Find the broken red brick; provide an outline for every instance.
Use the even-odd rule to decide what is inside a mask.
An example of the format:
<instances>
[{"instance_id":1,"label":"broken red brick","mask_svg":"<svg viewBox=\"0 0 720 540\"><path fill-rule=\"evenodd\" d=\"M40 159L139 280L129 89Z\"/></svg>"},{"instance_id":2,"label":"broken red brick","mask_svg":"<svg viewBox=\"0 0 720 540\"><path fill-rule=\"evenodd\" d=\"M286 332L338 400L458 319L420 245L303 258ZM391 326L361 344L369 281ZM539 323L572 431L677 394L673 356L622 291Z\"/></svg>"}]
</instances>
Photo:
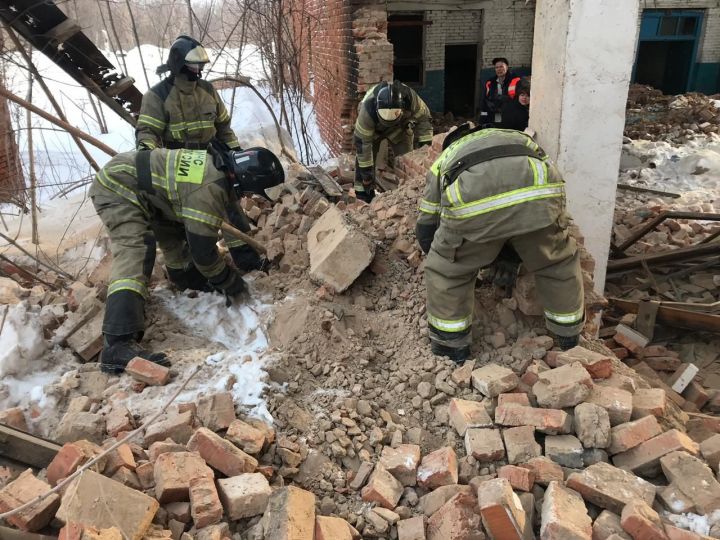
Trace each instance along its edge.
<instances>
[{"instance_id":1,"label":"broken red brick","mask_svg":"<svg viewBox=\"0 0 720 540\"><path fill-rule=\"evenodd\" d=\"M198 476L191 479L189 483L189 494L191 509L191 514L196 528L202 528L218 522L222 518L223 512L223 507L218 496L214 481L206 476Z\"/></svg>"},{"instance_id":2,"label":"broken red brick","mask_svg":"<svg viewBox=\"0 0 720 540\"><path fill-rule=\"evenodd\" d=\"M244 473L254 472L258 464L257 460L244 452L228 441L206 428L198 428L187 444L188 451L197 451L204 460L212 467L218 470L227 476L234 476Z\"/></svg>"},{"instance_id":3,"label":"broken red brick","mask_svg":"<svg viewBox=\"0 0 720 540\"><path fill-rule=\"evenodd\" d=\"M637 474L652 475L659 470L660 458L671 452L684 450L693 455L697 455L699 451L698 445L685 434L677 430L673 429L646 441L628 451L617 454L613 457L613 462L617 467L631 471Z\"/></svg>"},{"instance_id":4,"label":"broken red brick","mask_svg":"<svg viewBox=\"0 0 720 540\"><path fill-rule=\"evenodd\" d=\"M458 493L444 504L429 519L427 525L427 540L447 540L469 538L476 536L479 529L481 518L476 512L477 499L473 494Z\"/></svg>"},{"instance_id":5,"label":"broken red brick","mask_svg":"<svg viewBox=\"0 0 720 540\"><path fill-rule=\"evenodd\" d=\"M49 483L53 486L57 485L60 481L74 473L80 465L86 461L86 456L82 449L74 443L66 443L55 456L52 461L48 466L46 476Z\"/></svg>"},{"instance_id":6,"label":"broken red brick","mask_svg":"<svg viewBox=\"0 0 720 540\"><path fill-rule=\"evenodd\" d=\"M235 415L233 395L229 392L224 392L202 397L198 402L197 409L197 417L202 425L212 431L217 431L228 428L236 418Z\"/></svg>"},{"instance_id":7,"label":"broken red brick","mask_svg":"<svg viewBox=\"0 0 720 540\"><path fill-rule=\"evenodd\" d=\"M106 417L106 431L110 437L117 437L118 433L132 431L135 427L133 417L125 406L115 406Z\"/></svg>"},{"instance_id":8,"label":"broken red brick","mask_svg":"<svg viewBox=\"0 0 720 540\"><path fill-rule=\"evenodd\" d=\"M34 476L32 469L27 469L0 491L0 513L9 512L46 493L52 489L50 485ZM37 531L48 525L55 515L60 505L60 496L54 493L39 502L20 512L6 518L7 522L24 531L33 532Z\"/></svg>"},{"instance_id":9,"label":"broken red brick","mask_svg":"<svg viewBox=\"0 0 720 540\"><path fill-rule=\"evenodd\" d=\"M149 462L145 462L140 464L135 468L135 472L137 476L141 486L143 490L145 490L153 488L155 484L154 477L154 465Z\"/></svg>"},{"instance_id":10,"label":"broken red brick","mask_svg":"<svg viewBox=\"0 0 720 540\"><path fill-rule=\"evenodd\" d=\"M649 415L634 421L625 423L611 428L610 435L610 444L608 448L608 453L612 455L627 451L662 433L662 430L655 416Z\"/></svg>"},{"instance_id":11,"label":"broken red brick","mask_svg":"<svg viewBox=\"0 0 720 540\"><path fill-rule=\"evenodd\" d=\"M575 362L539 374L539 381L531 388L538 404L543 407L554 409L561 409L567 407L573 407L586 399L591 393L593 386L592 378L580 362Z\"/></svg>"},{"instance_id":12,"label":"broken red brick","mask_svg":"<svg viewBox=\"0 0 720 540\"><path fill-rule=\"evenodd\" d=\"M397 524L398 540L426 540L425 527L423 516L416 516L408 519L400 520Z\"/></svg>"},{"instance_id":13,"label":"broken red brick","mask_svg":"<svg viewBox=\"0 0 720 540\"><path fill-rule=\"evenodd\" d=\"M159 503L189 501L189 483L192 478L203 475L213 479L214 475L199 454L192 452L168 452L158 456L154 466L155 493Z\"/></svg>"},{"instance_id":14,"label":"broken red brick","mask_svg":"<svg viewBox=\"0 0 720 540\"><path fill-rule=\"evenodd\" d=\"M29 432L23 409L19 407L14 407L0 412L0 423L1 423L14 428L25 432Z\"/></svg>"},{"instance_id":15,"label":"broken red brick","mask_svg":"<svg viewBox=\"0 0 720 540\"><path fill-rule=\"evenodd\" d=\"M505 458L505 448L501 437L500 430L494 429L468 428L465 434L465 449L467 455L471 455L477 460L481 462L492 462Z\"/></svg>"},{"instance_id":16,"label":"broken red brick","mask_svg":"<svg viewBox=\"0 0 720 540\"><path fill-rule=\"evenodd\" d=\"M580 472L570 474L566 482L567 487L575 490L587 501L597 506L619 514L627 503L633 500L642 500L650 504L654 501L656 493L655 486L629 472L600 461Z\"/></svg>"},{"instance_id":17,"label":"broken red brick","mask_svg":"<svg viewBox=\"0 0 720 540\"><path fill-rule=\"evenodd\" d=\"M498 478L504 478L508 480L513 488L513 489L527 492L531 491L535 481L535 472L531 468L519 467L511 465L502 466L498 471Z\"/></svg>"},{"instance_id":18,"label":"broken red brick","mask_svg":"<svg viewBox=\"0 0 720 540\"><path fill-rule=\"evenodd\" d=\"M186 444L192 435L193 432L192 428L193 414L190 410L179 414L170 414L165 418L149 426L144 436L145 445L151 445L156 442L164 441L169 438L175 443L182 444Z\"/></svg>"},{"instance_id":19,"label":"broken red brick","mask_svg":"<svg viewBox=\"0 0 720 540\"><path fill-rule=\"evenodd\" d=\"M482 403L475 401L471 401L453 398L450 402L449 407L449 414L450 422L460 436L464 436L467 428L481 428L492 427L493 423L487 412L486 408Z\"/></svg>"},{"instance_id":20,"label":"broken red brick","mask_svg":"<svg viewBox=\"0 0 720 540\"><path fill-rule=\"evenodd\" d=\"M241 420L235 420L230 425L226 433L225 438L229 440L245 452L249 454L256 454L261 452L266 440L265 435L262 431Z\"/></svg>"},{"instance_id":21,"label":"broken red brick","mask_svg":"<svg viewBox=\"0 0 720 540\"><path fill-rule=\"evenodd\" d=\"M433 489L444 485L457 484L458 480L458 466L456 453L451 447L444 447L424 456L417 471L417 479L420 486L429 489Z\"/></svg>"},{"instance_id":22,"label":"broken red brick","mask_svg":"<svg viewBox=\"0 0 720 540\"><path fill-rule=\"evenodd\" d=\"M686 498L692 501L692 511L701 515L709 515L720 508L720 486L712 471L705 463L685 452L671 452L660 459L661 466L665 476L672 486L676 486L679 492Z\"/></svg>"},{"instance_id":23,"label":"broken red brick","mask_svg":"<svg viewBox=\"0 0 720 540\"><path fill-rule=\"evenodd\" d=\"M260 473L247 473L225 479L218 480L218 488L220 497L229 519L233 521L258 515L265 513L272 490L266 477Z\"/></svg>"},{"instance_id":24,"label":"broken red brick","mask_svg":"<svg viewBox=\"0 0 720 540\"><path fill-rule=\"evenodd\" d=\"M535 438L535 428L531 426L520 426L503 430L503 437L507 454L507 459L510 464L517 464L525 462L534 457L538 457L542 455L542 448Z\"/></svg>"},{"instance_id":25,"label":"broken red brick","mask_svg":"<svg viewBox=\"0 0 720 540\"><path fill-rule=\"evenodd\" d=\"M623 529L635 539L650 540L667 540L662 522L658 514L645 502L641 500L634 500L627 503L622 511L621 518L621 524Z\"/></svg>"},{"instance_id":26,"label":"broken red brick","mask_svg":"<svg viewBox=\"0 0 720 540\"><path fill-rule=\"evenodd\" d=\"M663 389L655 388L649 389L638 389L633 396L633 406L632 419L635 420L650 415L661 417L665 415L667 404L666 392Z\"/></svg>"},{"instance_id":27,"label":"broken red brick","mask_svg":"<svg viewBox=\"0 0 720 540\"><path fill-rule=\"evenodd\" d=\"M526 524L526 514L518 497L513 491L511 485L506 479L499 478L484 482L478 492L478 500L483 524L490 537L506 540L522 540Z\"/></svg>"},{"instance_id":28,"label":"broken red brick","mask_svg":"<svg viewBox=\"0 0 720 540\"><path fill-rule=\"evenodd\" d=\"M344 519L336 517L316 516L316 520L314 536L314 540L353 540L353 536L351 532L350 524Z\"/></svg>"},{"instance_id":29,"label":"broken red brick","mask_svg":"<svg viewBox=\"0 0 720 540\"><path fill-rule=\"evenodd\" d=\"M572 418L565 412L558 409L547 409L527 407L512 404L497 407L495 411L495 423L504 426L510 426L514 427L525 426L532 426L539 431L548 434L569 433L572 428Z\"/></svg>"},{"instance_id":30,"label":"broken red brick","mask_svg":"<svg viewBox=\"0 0 720 540\"><path fill-rule=\"evenodd\" d=\"M592 521L582 498L577 492L565 487L559 482L554 481L549 484L543 499L540 537L544 540L592 540Z\"/></svg>"},{"instance_id":31,"label":"broken red brick","mask_svg":"<svg viewBox=\"0 0 720 540\"><path fill-rule=\"evenodd\" d=\"M512 393L503 393L498 396L498 406L501 406L511 404L515 404L523 406L531 406L529 398L527 393L521 392L516 392ZM479 427L486 427L484 426L476 426Z\"/></svg>"},{"instance_id":32,"label":"broken red brick","mask_svg":"<svg viewBox=\"0 0 720 540\"><path fill-rule=\"evenodd\" d=\"M667 536L668 540L706 540L707 537L700 536L700 535L693 532L675 527L667 523L664 523L664 530Z\"/></svg>"},{"instance_id":33,"label":"broken red brick","mask_svg":"<svg viewBox=\"0 0 720 540\"><path fill-rule=\"evenodd\" d=\"M415 486L417 479L417 470L420 460L421 450L419 445L407 444L402 444L394 448L387 446L383 448L379 463L399 481L404 486Z\"/></svg>"},{"instance_id":34,"label":"broken red brick","mask_svg":"<svg viewBox=\"0 0 720 540\"><path fill-rule=\"evenodd\" d=\"M393 509L397 504L403 492L403 487L401 483L384 468L381 464L377 464L366 486L362 488L361 493L362 499L367 502L375 502L384 508Z\"/></svg>"},{"instance_id":35,"label":"broken red brick","mask_svg":"<svg viewBox=\"0 0 720 540\"><path fill-rule=\"evenodd\" d=\"M564 478L562 467L549 458L544 456L540 456L531 459L525 463L519 464L520 467L528 469L532 471L534 476L534 482L542 486L547 486L550 482L555 481L562 482Z\"/></svg>"},{"instance_id":36,"label":"broken red brick","mask_svg":"<svg viewBox=\"0 0 720 540\"><path fill-rule=\"evenodd\" d=\"M139 357L135 357L126 366L125 371L136 380L148 385L165 385L169 381L170 371L168 368Z\"/></svg>"},{"instance_id":37,"label":"broken red brick","mask_svg":"<svg viewBox=\"0 0 720 540\"><path fill-rule=\"evenodd\" d=\"M123 444L107 455L107 459L103 474L107 476L113 476L122 466L132 470L136 469L136 463L131 449L128 444Z\"/></svg>"},{"instance_id":38,"label":"broken red brick","mask_svg":"<svg viewBox=\"0 0 720 540\"><path fill-rule=\"evenodd\" d=\"M709 395L703 386L693 379L682 393L682 397L696 406L698 410L702 409L706 405L710 398Z\"/></svg>"},{"instance_id":39,"label":"broken red brick","mask_svg":"<svg viewBox=\"0 0 720 540\"><path fill-rule=\"evenodd\" d=\"M315 522L315 496L309 492L293 486L289 486L278 489L270 496L264 520L266 524L264 532L267 539L310 539L314 538Z\"/></svg>"},{"instance_id":40,"label":"broken red brick","mask_svg":"<svg viewBox=\"0 0 720 540\"><path fill-rule=\"evenodd\" d=\"M569 350L560 352L557 356L556 361L557 367L578 362L586 369L593 379L605 379L611 376L612 372L612 361L610 357L587 349L581 346L577 346Z\"/></svg>"},{"instance_id":41,"label":"broken red brick","mask_svg":"<svg viewBox=\"0 0 720 540\"><path fill-rule=\"evenodd\" d=\"M610 386L595 385L586 401L599 406L607 410L609 417L611 426L629 422L632 416L633 408L633 394L626 390Z\"/></svg>"},{"instance_id":42,"label":"broken red brick","mask_svg":"<svg viewBox=\"0 0 720 540\"><path fill-rule=\"evenodd\" d=\"M477 369L472 372L472 384L477 390L487 397L495 397L499 394L513 390L517 385L519 380L516 374L511 370L505 367L494 364L489 364Z\"/></svg>"}]
</instances>

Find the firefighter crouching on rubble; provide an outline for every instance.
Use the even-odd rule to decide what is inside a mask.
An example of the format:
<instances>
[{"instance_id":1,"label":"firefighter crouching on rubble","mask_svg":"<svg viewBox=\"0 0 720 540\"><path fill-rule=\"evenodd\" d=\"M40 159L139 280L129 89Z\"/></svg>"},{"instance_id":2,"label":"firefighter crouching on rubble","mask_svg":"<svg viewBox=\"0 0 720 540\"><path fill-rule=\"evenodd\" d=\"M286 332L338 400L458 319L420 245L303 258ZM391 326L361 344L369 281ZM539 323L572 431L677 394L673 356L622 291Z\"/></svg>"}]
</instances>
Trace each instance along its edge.
<instances>
[{"instance_id":1,"label":"firefighter crouching on rubble","mask_svg":"<svg viewBox=\"0 0 720 540\"><path fill-rule=\"evenodd\" d=\"M534 273L538 298L544 309L547 328L557 336L558 343L563 350L576 346L584 321L583 284L575 240L568 233L569 217L565 210L564 182L555 166L531 137L522 132L511 130L470 128L465 125L447 135L442 153L429 171L416 229L417 239L427 257L425 268L427 295L427 316L432 353L460 362L469 358L475 282L479 270L495 262L498 270L512 276L512 283L517 275L518 263L512 260L516 254L528 270Z\"/></svg>"},{"instance_id":2,"label":"firefighter crouching on rubble","mask_svg":"<svg viewBox=\"0 0 720 540\"><path fill-rule=\"evenodd\" d=\"M181 35L175 40L170 49L167 62L156 69L159 74L169 71L170 75L147 91L143 96L136 128L136 146L138 150L162 147L174 149L182 148L199 149L206 149L209 142L214 138L226 144L232 149L241 149L238 141L230 126L230 116L218 93L211 83L201 79L202 69L209 60L207 53L200 43L191 37Z\"/></svg>"},{"instance_id":3,"label":"firefighter crouching on rubble","mask_svg":"<svg viewBox=\"0 0 720 540\"><path fill-rule=\"evenodd\" d=\"M419 147L431 144L433 135L430 112L427 106L417 93L397 80L391 83L385 81L369 89L359 106L358 115L354 130L354 138L356 149L355 178L354 187L357 198L369 203L374 198L375 172L375 162L381 142L386 138L395 158Z\"/></svg>"},{"instance_id":4,"label":"firefighter crouching on rubble","mask_svg":"<svg viewBox=\"0 0 720 540\"><path fill-rule=\"evenodd\" d=\"M90 193L95 209L108 231L111 242L112 264L103 325L104 345L101 357L101 370L113 373L121 372L135 355L163 365L169 364L163 353L150 354L138 345L144 330L144 305L148 294L147 285L154 265L157 243L162 250L169 279L181 290L220 291L234 298L246 289L239 270L227 264L217 249L218 232L224 220L245 233L249 230L249 222L237 203L239 197L248 192L265 195L265 189L284 182L284 173L278 158L267 149L257 148L240 151L221 151L211 148L212 152L183 149L176 150L160 149L121 153L112 158L96 175ZM242 241L222 232L236 267L246 271L265 268L265 260Z\"/></svg>"}]
</instances>

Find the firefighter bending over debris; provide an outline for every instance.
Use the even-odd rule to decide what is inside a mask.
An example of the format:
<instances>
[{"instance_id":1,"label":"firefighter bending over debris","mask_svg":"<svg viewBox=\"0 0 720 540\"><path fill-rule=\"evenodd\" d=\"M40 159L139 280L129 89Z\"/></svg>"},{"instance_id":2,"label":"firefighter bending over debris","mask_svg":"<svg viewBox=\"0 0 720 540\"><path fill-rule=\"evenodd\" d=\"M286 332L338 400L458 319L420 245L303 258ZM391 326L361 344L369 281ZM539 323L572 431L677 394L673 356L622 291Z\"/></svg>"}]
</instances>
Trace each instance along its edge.
<instances>
[{"instance_id":1,"label":"firefighter bending over debris","mask_svg":"<svg viewBox=\"0 0 720 540\"><path fill-rule=\"evenodd\" d=\"M433 353L461 362L469 357L475 281L479 270L493 263L514 282L520 261L534 274L538 298L544 309L547 328L557 336L560 347L565 350L576 345L584 322L583 283L575 241L568 233L569 217L565 210L564 182L555 166L531 137L522 132L511 130L471 128L466 124L447 135L440 156L429 171L416 231L419 244L427 256L425 271L427 294L427 316Z\"/></svg>"},{"instance_id":2,"label":"firefighter bending over debris","mask_svg":"<svg viewBox=\"0 0 720 540\"><path fill-rule=\"evenodd\" d=\"M397 80L391 83L383 82L371 88L359 105L358 116L354 130L354 137L356 148L355 179L354 188L357 198L369 203L374 198L375 172L375 162L381 142L386 138L395 158L419 147L431 144L433 135L430 112L424 101L409 87Z\"/></svg>"},{"instance_id":3,"label":"firefighter bending over debris","mask_svg":"<svg viewBox=\"0 0 720 540\"><path fill-rule=\"evenodd\" d=\"M209 142L215 138L226 144L232 149L240 149L239 143L230 126L230 116L218 93L211 83L201 79L202 69L209 60L207 53L198 41L190 37L182 35L175 40L170 49L167 62L156 69L159 74L169 71L170 75L147 91L143 97L136 129L136 145L138 150L162 147L174 149L185 148L205 150Z\"/></svg>"},{"instance_id":4,"label":"firefighter bending over debris","mask_svg":"<svg viewBox=\"0 0 720 540\"><path fill-rule=\"evenodd\" d=\"M117 154L96 176L90 191L95 209L108 231L111 240L112 266L103 325L104 345L101 357L101 370L119 374L133 357L138 356L166 366L168 361L163 353L151 354L138 346L144 332L144 304L148 295L147 286L154 265L157 243L162 250L169 279L181 290L220 291L233 298L246 290L239 270L227 265L217 248L218 232L224 220L245 233L249 228L249 222L237 203L242 194L249 192L265 195L265 189L284 182L284 173L278 158L267 149L258 148L241 151L218 151L182 149L178 150L159 149ZM236 237L223 233L235 266L242 270L263 269L266 263L252 248Z\"/></svg>"}]
</instances>

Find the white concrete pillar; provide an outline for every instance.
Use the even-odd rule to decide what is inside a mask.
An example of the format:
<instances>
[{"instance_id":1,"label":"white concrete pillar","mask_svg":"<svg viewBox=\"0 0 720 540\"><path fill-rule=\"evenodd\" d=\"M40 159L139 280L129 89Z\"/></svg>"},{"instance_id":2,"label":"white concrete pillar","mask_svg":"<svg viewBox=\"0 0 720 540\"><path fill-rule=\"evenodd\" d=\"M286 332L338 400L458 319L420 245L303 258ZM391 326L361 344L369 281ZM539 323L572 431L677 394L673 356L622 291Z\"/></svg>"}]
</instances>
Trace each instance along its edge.
<instances>
[{"instance_id":1,"label":"white concrete pillar","mask_svg":"<svg viewBox=\"0 0 720 540\"><path fill-rule=\"evenodd\" d=\"M596 261L595 282L597 292L603 292L612 228L627 97L637 39L639 2L635 0L537 0L534 34L530 127L537 132L537 141L556 162L567 183L567 197L569 210L585 237L585 245Z\"/></svg>"}]
</instances>

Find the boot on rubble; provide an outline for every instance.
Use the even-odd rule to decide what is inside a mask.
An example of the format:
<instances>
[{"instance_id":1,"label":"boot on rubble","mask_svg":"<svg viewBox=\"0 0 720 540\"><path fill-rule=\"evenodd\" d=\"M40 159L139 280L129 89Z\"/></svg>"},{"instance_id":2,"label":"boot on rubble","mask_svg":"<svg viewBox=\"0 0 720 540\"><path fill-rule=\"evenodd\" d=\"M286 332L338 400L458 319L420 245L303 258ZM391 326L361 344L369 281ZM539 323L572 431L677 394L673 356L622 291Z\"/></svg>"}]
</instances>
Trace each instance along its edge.
<instances>
[{"instance_id":1,"label":"boot on rubble","mask_svg":"<svg viewBox=\"0 0 720 540\"><path fill-rule=\"evenodd\" d=\"M142 348L132 336L111 336L105 335L104 342L104 346L101 355L100 367L102 372L114 374L123 373L127 365L133 358L138 357L145 359L168 368L171 364L165 353L152 353Z\"/></svg>"}]
</instances>

